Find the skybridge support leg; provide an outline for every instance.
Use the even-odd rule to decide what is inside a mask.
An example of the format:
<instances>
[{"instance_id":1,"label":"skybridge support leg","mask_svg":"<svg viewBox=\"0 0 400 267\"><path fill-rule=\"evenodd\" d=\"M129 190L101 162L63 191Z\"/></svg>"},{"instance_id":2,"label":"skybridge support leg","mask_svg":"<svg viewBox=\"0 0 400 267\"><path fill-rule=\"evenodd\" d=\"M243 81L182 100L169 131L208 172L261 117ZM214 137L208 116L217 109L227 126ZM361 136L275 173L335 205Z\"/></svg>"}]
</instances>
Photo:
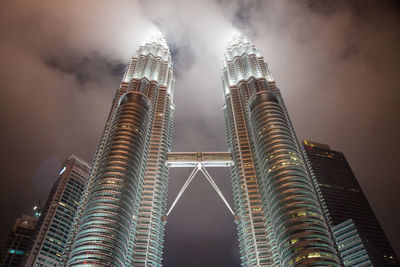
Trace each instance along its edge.
<instances>
[{"instance_id":1,"label":"skybridge support leg","mask_svg":"<svg viewBox=\"0 0 400 267\"><path fill-rule=\"evenodd\" d=\"M201 171L204 175L208 181L220 197L224 203L231 213L231 214L235 216L235 215L232 209L220 190L217 185L214 181L209 173L204 166L204 165L199 162L194 169L193 169L188 178L175 199L167 213L166 216L170 216L169 215L184 192L189 185L191 183L198 171Z\"/></svg>"},{"instance_id":2,"label":"skybridge support leg","mask_svg":"<svg viewBox=\"0 0 400 267\"><path fill-rule=\"evenodd\" d=\"M184 192L195 176L201 167L200 168L198 164L192 171L182 188L178 194L170 208L167 213L167 217L168 216Z\"/></svg>"},{"instance_id":3,"label":"skybridge support leg","mask_svg":"<svg viewBox=\"0 0 400 267\"><path fill-rule=\"evenodd\" d=\"M232 209L225 198L220 190L216 184L207 170L206 170L203 165L200 169L200 170L204 175L210 183L214 189L223 201L231 213L235 216L235 215Z\"/></svg>"}]
</instances>

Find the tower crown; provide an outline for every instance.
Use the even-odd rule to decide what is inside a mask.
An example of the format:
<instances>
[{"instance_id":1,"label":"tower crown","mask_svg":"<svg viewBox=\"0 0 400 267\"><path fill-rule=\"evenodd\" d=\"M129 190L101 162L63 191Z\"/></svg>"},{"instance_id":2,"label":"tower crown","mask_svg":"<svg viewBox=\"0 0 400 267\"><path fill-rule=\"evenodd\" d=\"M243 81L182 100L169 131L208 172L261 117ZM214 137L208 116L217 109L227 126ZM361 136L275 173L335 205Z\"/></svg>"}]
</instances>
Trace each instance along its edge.
<instances>
[{"instance_id":1,"label":"tower crown","mask_svg":"<svg viewBox=\"0 0 400 267\"><path fill-rule=\"evenodd\" d=\"M146 45L147 43L154 44L160 46L161 46L166 49L168 49L168 46L163 34L159 31L157 31L152 35L151 35L149 39L146 41Z\"/></svg>"},{"instance_id":2,"label":"tower crown","mask_svg":"<svg viewBox=\"0 0 400 267\"><path fill-rule=\"evenodd\" d=\"M252 55L253 53L256 57L260 57L260 55L257 49L253 43L243 34L242 33L238 33L232 38L228 44L226 53L225 54L225 59L228 61L234 60L233 59L238 56L240 57L244 54Z\"/></svg>"},{"instance_id":3,"label":"tower crown","mask_svg":"<svg viewBox=\"0 0 400 267\"><path fill-rule=\"evenodd\" d=\"M247 80L252 77L256 79L264 78L268 81L273 81L272 75L268 67L267 62L266 64L254 44L244 35L240 33L235 35L229 43L226 49L224 60L223 86L225 95L229 93L229 86L232 86L243 80Z\"/></svg>"},{"instance_id":4,"label":"tower crown","mask_svg":"<svg viewBox=\"0 0 400 267\"><path fill-rule=\"evenodd\" d=\"M129 83L133 79L140 79L145 78L150 81L157 81L160 85L168 88L168 92L172 94L175 79L172 73L172 64L171 55L166 41L161 32L157 31L138 48L136 55L132 58L130 63L127 67L124 76L123 81Z\"/></svg>"},{"instance_id":5,"label":"tower crown","mask_svg":"<svg viewBox=\"0 0 400 267\"><path fill-rule=\"evenodd\" d=\"M159 57L164 61L170 61L171 63L171 55L166 41L163 35L160 31L158 31L152 35L147 39L143 45L141 45L137 51L136 56L138 57L141 55L147 56L147 55L151 54L155 57Z\"/></svg>"},{"instance_id":6,"label":"tower crown","mask_svg":"<svg viewBox=\"0 0 400 267\"><path fill-rule=\"evenodd\" d=\"M247 44L252 44L249 39L245 35L241 33L236 33L238 34L235 34L228 44L228 48L234 46L234 45Z\"/></svg>"}]
</instances>

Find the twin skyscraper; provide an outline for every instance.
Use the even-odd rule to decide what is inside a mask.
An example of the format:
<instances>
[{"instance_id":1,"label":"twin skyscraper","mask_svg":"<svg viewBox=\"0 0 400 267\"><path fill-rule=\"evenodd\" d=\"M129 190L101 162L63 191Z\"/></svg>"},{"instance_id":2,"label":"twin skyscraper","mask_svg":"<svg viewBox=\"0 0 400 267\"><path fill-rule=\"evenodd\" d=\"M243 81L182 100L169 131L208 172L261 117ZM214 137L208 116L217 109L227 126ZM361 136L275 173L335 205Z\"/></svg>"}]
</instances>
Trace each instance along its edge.
<instances>
[{"instance_id":1,"label":"twin skyscraper","mask_svg":"<svg viewBox=\"0 0 400 267\"><path fill-rule=\"evenodd\" d=\"M164 39L161 35L140 47L128 66L120 86L116 93L90 172L63 257L65 266L161 266L162 260L164 231L167 211L166 206L168 178L167 156L170 151L174 108L173 98L175 81L170 52ZM224 111L227 140L231 159L231 173L234 198L234 209L239 241L242 266L340 266L333 237L317 194L318 190L312 180L280 93L265 62L253 44L243 36L237 36L228 46L225 56L223 72Z\"/></svg>"}]
</instances>

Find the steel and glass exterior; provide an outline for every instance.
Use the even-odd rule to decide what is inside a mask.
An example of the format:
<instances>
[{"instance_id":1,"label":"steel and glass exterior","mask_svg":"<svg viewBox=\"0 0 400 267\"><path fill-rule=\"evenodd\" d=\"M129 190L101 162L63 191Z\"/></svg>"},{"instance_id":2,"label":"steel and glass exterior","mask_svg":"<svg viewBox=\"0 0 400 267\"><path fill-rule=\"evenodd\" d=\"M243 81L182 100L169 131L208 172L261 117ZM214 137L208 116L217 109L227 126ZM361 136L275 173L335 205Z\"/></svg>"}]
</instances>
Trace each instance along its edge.
<instances>
[{"instance_id":1,"label":"steel and glass exterior","mask_svg":"<svg viewBox=\"0 0 400 267\"><path fill-rule=\"evenodd\" d=\"M280 93L265 62L253 44L244 36L237 36L228 47L225 56L223 77L224 107L226 130L229 150L231 151L234 164L231 169L235 208L242 266L340 266L333 239L307 169L294 131Z\"/></svg>"},{"instance_id":2,"label":"steel and glass exterior","mask_svg":"<svg viewBox=\"0 0 400 267\"><path fill-rule=\"evenodd\" d=\"M64 257L67 266L77 266L83 264L107 266L161 266L165 218L168 175L168 168L166 164L167 153L170 149L170 144L174 106L173 99L174 78L172 72L171 55L163 37L159 35L139 48L127 67L120 87L117 91L93 163L85 195L81 202L80 212L76 215L74 232L70 237L69 248Z\"/></svg>"},{"instance_id":3,"label":"steel and glass exterior","mask_svg":"<svg viewBox=\"0 0 400 267\"><path fill-rule=\"evenodd\" d=\"M137 234L134 245L133 261L132 266L161 266L163 249L165 223L167 191L168 180L167 153L170 151L172 131L173 115L175 108L173 100L174 83L175 79L172 72L172 65L171 56L167 44L163 38L159 37L154 44L148 44L140 48L138 53L142 54L137 62L131 62L129 70L132 72L126 74L124 80L128 79L133 84L139 85L136 80L140 72L143 72L151 82L145 93L148 97L151 103L149 137L147 155L147 163L144 170L144 178L139 217ZM134 71L134 64L136 67Z\"/></svg>"},{"instance_id":4,"label":"steel and glass exterior","mask_svg":"<svg viewBox=\"0 0 400 267\"><path fill-rule=\"evenodd\" d=\"M327 214L328 221L333 228L336 236L341 236L337 240L339 251L343 257L344 262L346 266L359 266L352 263L359 260L359 253L351 253L352 251L348 245L349 239L344 240L345 232L342 230L352 228L360 237L364 245L373 266L400 266L399 260L395 253L356 178L346 158L343 153L331 149L328 145L306 140L304 140L302 148L313 180L320 194L320 197Z\"/></svg>"},{"instance_id":5,"label":"steel and glass exterior","mask_svg":"<svg viewBox=\"0 0 400 267\"><path fill-rule=\"evenodd\" d=\"M26 260L25 266L59 266L62 260L62 255L64 251L74 218L74 216L79 206L79 202L82 197L89 172L89 166L86 162L74 155L70 155L64 163L58 178L53 186L38 222L29 255Z\"/></svg>"},{"instance_id":6,"label":"steel and glass exterior","mask_svg":"<svg viewBox=\"0 0 400 267\"><path fill-rule=\"evenodd\" d=\"M373 255L376 253L371 248L371 244L369 244L368 239L365 239L357 228L352 219L349 219L333 227L333 231L339 250L340 256L342 259L345 267L358 266L368 267L379 266L384 266L384 263L381 261L374 264L370 257L369 252Z\"/></svg>"}]
</instances>

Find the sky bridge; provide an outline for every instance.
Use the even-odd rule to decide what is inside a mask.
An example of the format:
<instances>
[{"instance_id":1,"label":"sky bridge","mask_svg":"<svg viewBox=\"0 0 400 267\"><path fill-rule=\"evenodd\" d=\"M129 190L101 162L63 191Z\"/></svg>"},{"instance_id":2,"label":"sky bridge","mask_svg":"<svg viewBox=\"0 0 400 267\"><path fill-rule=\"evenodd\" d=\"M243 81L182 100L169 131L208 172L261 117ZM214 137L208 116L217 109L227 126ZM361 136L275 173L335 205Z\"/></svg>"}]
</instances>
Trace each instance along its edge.
<instances>
[{"instance_id":1,"label":"sky bridge","mask_svg":"<svg viewBox=\"0 0 400 267\"><path fill-rule=\"evenodd\" d=\"M184 168L193 168L191 173L172 204L167 213L167 217L169 215L180 198L186 189L195 177L199 170L205 177L220 197L226 206L233 215L235 215L232 209L227 201L207 170L206 167L230 167L233 165L232 156L231 152L169 152L167 155L167 159L166 163L169 168L183 167Z\"/></svg>"},{"instance_id":2,"label":"sky bridge","mask_svg":"<svg viewBox=\"0 0 400 267\"><path fill-rule=\"evenodd\" d=\"M232 158L232 154L229 152L171 152L167 154L167 166L171 168L176 167L195 167L199 162L205 167L230 167L233 163Z\"/></svg>"}]
</instances>

